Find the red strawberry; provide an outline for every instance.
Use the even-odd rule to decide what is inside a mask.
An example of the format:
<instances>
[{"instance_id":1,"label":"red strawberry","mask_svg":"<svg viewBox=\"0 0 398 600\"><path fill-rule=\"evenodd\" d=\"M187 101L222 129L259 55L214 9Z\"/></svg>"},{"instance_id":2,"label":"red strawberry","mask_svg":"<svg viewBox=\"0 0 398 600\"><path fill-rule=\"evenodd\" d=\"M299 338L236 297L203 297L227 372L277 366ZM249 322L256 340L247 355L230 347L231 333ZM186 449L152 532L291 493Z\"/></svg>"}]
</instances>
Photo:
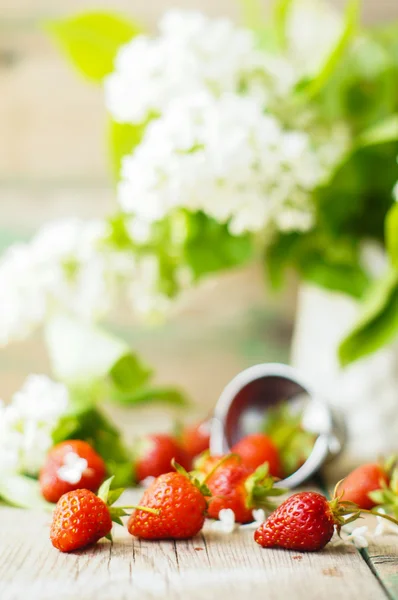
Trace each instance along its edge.
<instances>
[{"instance_id":1,"label":"red strawberry","mask_svg":"<svg viewBox=\"0 0 398 600\"><path fill-rule=\"evenodd\" d=\"M222 462L223 465L228 464L232 464L242 465L242 459L236 455L211 455L206 451L196 458L194 465L194 470L200 480L202 480Z\"/></svg>"},{"instance_id":2,"label":"red strawberry","mask_svg":"<svg viewBox=\"0 0 398 600\"><path fill-rule=\"evenodd\" d=\"M124 490L109 490L113 476L101 486L98 497L92 491L85 489L73 490L63 495L59 500L55 508L50 533L50 538L53 546L63 552L70 552L95 543L103 537L111 538L112 521L122 525L121 517L127 515L123 507L112 507L113 503L119 498ZM143 510L150 510L138 506Z\"/></svg>"},{"instance_id":3,"label":"red strawberry","mask_svg":"<svg viewBox=\"0 0 398 600\"><path fill-rule=\"evenodd\" d=\"M48 454L46 461L41 470L39 479L40 483L41 493L48 502L57 502L62 495L70 491L82 488L93 491L97 491L105 478L106 468L103 460L88 443L80 440L68 440L53 447Z\"/></svg>"},{"instance_id":4,"label":"red strawberry","mask_svg":"<svg viewBox=\"0 0 398 600\"><path fill-rule=\"evenodd\" d=\"M270 474L275 477L282 478L283 476L280 457L278 450L270 437L262 433L255 433L244 437L231 448L231 452L240 456L244 465L253 470L267 461Z\"/></svg>"},{"instance_id":5,"label":"red strawberry","mask_svg":"<svg viewBox=\"0 0 398 600\"><path fill-rule=\"evenodd\" d=\"M377 514L397 524L398 522L390 516L361 509L355 504L341 500L335 495L330 502L321 494L314 492L301 492L293 495L280 505L255 532L254 537L255 541L264 548L278 547L298 551L316 551L321 549L329 542L333 535L335 526L338 532L342 525L353 521L360 517L361 513Z\"/></svg>"},{"instance_id":6,"label":"red strawberry","mask_svg":"<svg viewBox=\"0 0 398 600\"><path fill-rule=\"evenodd\" d=\"M209 424L206 422L200 422L190 426L183 428L180 438L180 444L190 458L193 459L200 454L209 448L210 437Z\"/></svg>"},{"instance_id":7,"label":"red strawberry","mask_svg":"<svg viewBox=\"0 0 398 600\"><path fill-rule=\"evenodd\" d=\"M104 502L91 491L84 489L79 489L67 493L62 496L58 502L54 512L52 526L51 524L50 538L53 546L63 552L68 552L85 547L96 542L103 537L110 533L112 526L112 521L108 507Z\"/></svg>"},{"instance_id":8,"label":"red strawberry","mask_svg":"<svg viewBox=\"0 0 398 600\"><path fill-rule=\"evenodd\" d=\"M254 473L243 465L228 460L224 463L220 462L220 466L206 477L205 482L211 493L211 498L209 499L208 514L210 518L218 519L220 510L225 509L230 509L234 512L236 521L240 523L247 523L253 521L252 511L256 508L276 508L268 501L269 496L283 494L285 490L273 488L274 480L269 474L267 465L261 465Z\"/></svg>"},{"instance_id":9,"label":"red strawberry","mask_svg":"<svg viewBox=\"0 0 398 600\"><path fill-rule=\"evenodd\" d=\"M179 444L172 436L165 434L150 434L141 438L136 445L135 452L135 461L134 468L136 481L140 482L149 477L157 477L162 474L170 472L171 466L171 462L173 459L189 471L191 467L191 461Z\"/></svg>"},{"instance_id":10,"label":"red strawberry","mask_svg":"<svg viewBox=\"0 0 398 600\"><path fill-rule=\"evenodd\" d=\"M370 509L376 505L369 495L373 491L381 489L388 484L388 477L384 468L380 465L376 463L369 463L360 466L352 471L338 486L338 493L342 500L353 502L363 509Z\"/></svg>"},{"instance_id":11,"label":"red strawberry","mask_svg":"<svg viewBox=\"0 0 398 600\"><path fill-rule=\"evenodd\" d=\"M158 510L158 515L149 514L138 509L133 512L128 522L128 531L133 535L143 539L157 540L164 539L186 539L194 536L203 528L207 506L206 500L200 488L191 481L188 475L180 472L170 472L157 478L145 492L140 503L143 507Z\"/></svg>"}]
</instances>

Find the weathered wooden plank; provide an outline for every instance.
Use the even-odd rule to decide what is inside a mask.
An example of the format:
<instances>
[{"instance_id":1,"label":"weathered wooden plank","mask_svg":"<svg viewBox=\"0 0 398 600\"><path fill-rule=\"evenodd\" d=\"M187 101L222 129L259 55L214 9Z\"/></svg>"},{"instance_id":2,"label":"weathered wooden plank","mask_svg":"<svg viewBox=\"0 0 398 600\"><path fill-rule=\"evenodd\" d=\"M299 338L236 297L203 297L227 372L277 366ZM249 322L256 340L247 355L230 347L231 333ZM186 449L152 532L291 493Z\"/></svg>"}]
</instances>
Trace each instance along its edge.
<instances>
[{"instance_id":1,"label":"weathered wooden plank","mask_svg":"<svg viewBox=\"0 0 398 600\"><path fill-rule=\"evenodd\" d=\"M369 548L364 551L364 557L367 559L393 600L398 600L398 539L397 534L384 534L382 538L377 544L371 544Z\"/></svg>"},{"instance_id":2,"label":"weathered wooden plank","mask_svg":"<svg viewBox=\"0 0 398 600\"><path fill-rule=\"evenodd\" d=\"M180 600L188 598L195 600L219 600L221 594L231 600L249 597L253 600L261 600L265 597L280 600L290 597L306 600L329 600L332 596L343 599L381 600L386 597L377 580L354 547L330 547L320 553L312 554L261 549L253 542L253 531L240 530L230 535L219 533L206 526L204 533L189 541L144 542L133 538L122 528L115 529L113 546L104 540L92 548L65 556L52 548L48 539L49 515L7 508L0 508L0 529L2 533L0 548L0 597L4 600L20 600L28 593L31 600L44 600L56 597L62 600L103 600L125 598L141 600ZM127 494L126 502L136 502L141 492L133 491Z\"/></svg>"}]
</instances>

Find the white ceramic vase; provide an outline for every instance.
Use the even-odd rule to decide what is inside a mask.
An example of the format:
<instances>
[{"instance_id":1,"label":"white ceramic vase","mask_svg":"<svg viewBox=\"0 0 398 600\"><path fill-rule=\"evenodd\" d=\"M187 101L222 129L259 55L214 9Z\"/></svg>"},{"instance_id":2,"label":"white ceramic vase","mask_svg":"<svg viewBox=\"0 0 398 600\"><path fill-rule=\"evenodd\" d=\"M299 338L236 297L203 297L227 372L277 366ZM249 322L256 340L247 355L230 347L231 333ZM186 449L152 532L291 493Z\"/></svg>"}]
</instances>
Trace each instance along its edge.
<instances>
[{"instance_id":1,"label":"white ceramic vase","mask_svg":"<svg viewBox=\"0 0 398 600\"><path fill-rule=\"evenodd\" d=\"M344 461L351 466L364 460L371 460L398 450L398 343L394 343L367 357L343 369L338 365L337 350L340 342L355 322L358 311L358 303L345 295L330 292L315 286L303 285L299 292L296 323L292 347L292 364L299 369L323 396L337 409L341 412L346 422L348 438L344 454Z\"/></svg>"}]
</instances>

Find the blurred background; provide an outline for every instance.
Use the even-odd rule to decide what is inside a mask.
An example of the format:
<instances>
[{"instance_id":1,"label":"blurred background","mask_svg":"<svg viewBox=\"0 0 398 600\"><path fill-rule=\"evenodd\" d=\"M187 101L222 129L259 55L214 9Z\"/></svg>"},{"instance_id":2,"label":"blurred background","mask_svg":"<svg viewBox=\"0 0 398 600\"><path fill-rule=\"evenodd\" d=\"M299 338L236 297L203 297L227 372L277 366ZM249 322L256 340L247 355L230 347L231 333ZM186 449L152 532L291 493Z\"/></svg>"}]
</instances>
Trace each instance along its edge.
<instances>
[{"instance_id":1,"label":"blurred background","mask_svg":"<svg viewBox=\"0 0 398 600\"><path fill-rule=\"evenodd\" d=\"M0 8L0 250L19 239L26 239L45 221L65 216L92 217L109 213L115 200L109 174L104 133L105 111L101 88L86 82L78 76L41 29L45 20L64 16L89 9L116 10L132 16L151 30L162 13L170 7L197 8L211 15L226 15L239 20L237 4L231 0L190 0L175 2L168 0L115 0L111 2L71 0L1 0ZM206 410L211 408L224 385L241 369L256 362L288 360L295 299L295 281L290 283L282 299L265 293L262 266L253 267L225 275L215 283L207 283L180 306L175 317L155 330L132 324L126 334L137 349L156 368L159 380L180 385ZM0 353L0 397L8 398L19 386L29 372L44 372L48 370L44 349L37 337L10 347ZM386 21L397 14L397 0L363 0L363 20L368 23ZM332 4L342 7L344 0L335 0Z\"/></svg>"}]
</instances>

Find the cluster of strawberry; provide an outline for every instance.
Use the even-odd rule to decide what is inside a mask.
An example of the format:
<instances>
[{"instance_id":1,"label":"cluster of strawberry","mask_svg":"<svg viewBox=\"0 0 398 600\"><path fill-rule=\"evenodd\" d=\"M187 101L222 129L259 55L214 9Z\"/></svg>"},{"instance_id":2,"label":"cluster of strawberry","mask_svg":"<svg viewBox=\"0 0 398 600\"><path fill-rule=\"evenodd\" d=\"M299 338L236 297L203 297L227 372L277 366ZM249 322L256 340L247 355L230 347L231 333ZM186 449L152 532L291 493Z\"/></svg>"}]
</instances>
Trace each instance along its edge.
<instances>
[{"instance_id":1,"label":"cluster of strawberry","mask_svg":"<svg viewBox=\"0 0 398 600\"><path fill-rule=\"evenodd\" d=\"M335 530L360 517L362 513L371 512L398 523L392 516L374 511L379 498L398 497L398 490L391 489L395 484L392 466L364 465L355 470L338 486L331 501L317 492L303 492L292 495L277 508L270 499L287 491L277 486L280 469L278 454L269 438L264 434L254 434L246 437L233 447L232 453L225 456L211 456L206 451L195 461L194 470L189 472L174 459L182 457L177 453L171 457L167 456L167 471L154 476L154 448L159 448L161 444L152 444L151 459L134 467L143 479L151 476L155 478L145 491L139 506L112 506L124 490L110 490L111 478L102 484L96 496L95 492L105 477L105 466L100 458L87 443L79 441L64 442L51 451L41 473L40 479L43 493L48 500L58 501L54 512L50 537L54 546L64 552L72 551L96 542L103 537L110 537L113 521L123 526L121 518L128 515L127 509L132 510L127 525L129 533L140 538L150 540L191 538L201 530L206 518L218 519L222 509L232 509L236 521L243 524L253 521L253 509L263 508L270 512L269 517L256 529L254 540L263 547L280 547L294 550L311 551L320 550L329 542ZM59 469L65 467L64 458L72 453L77 454L83 468L80 479L69 477L69 482L59 478ZM175 470L170 472L170 459Z\"/></svg>"}]
</instances>

